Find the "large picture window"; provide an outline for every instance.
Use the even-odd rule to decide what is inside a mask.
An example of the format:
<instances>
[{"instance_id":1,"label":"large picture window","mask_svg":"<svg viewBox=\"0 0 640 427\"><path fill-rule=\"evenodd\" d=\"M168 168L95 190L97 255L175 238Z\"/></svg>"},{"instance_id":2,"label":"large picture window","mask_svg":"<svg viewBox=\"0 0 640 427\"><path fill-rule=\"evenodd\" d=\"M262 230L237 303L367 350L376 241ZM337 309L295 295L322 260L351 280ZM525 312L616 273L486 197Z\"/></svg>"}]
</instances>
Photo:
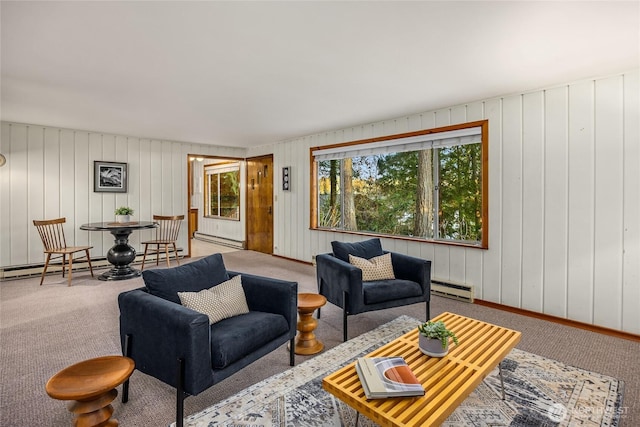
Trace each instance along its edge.
<instances>
[{"instance_id":1,"label":"large picture window","mask_svg":"<svg viewBox=\"0 0 640 427\"><path fill-rule=\"evenodd\" d=\"M487 247L486 217L488 209L486 197L487 181L487 121L471 123L332 146L312 148L312 157L315 189L312 228L414 239Z\"/></svg>"},{"instance_id":2,"label":"large picture window","mask_svg":"<svg viewBox=\"0 0 640 427\"><path fill-rule=\"evenodd\" d=\"M218 217L226 219L236 220L240 220L240 175L238 162L210 165L204 167L205 175L205 216L210 217Z\"/></svg>"}]
</instances>

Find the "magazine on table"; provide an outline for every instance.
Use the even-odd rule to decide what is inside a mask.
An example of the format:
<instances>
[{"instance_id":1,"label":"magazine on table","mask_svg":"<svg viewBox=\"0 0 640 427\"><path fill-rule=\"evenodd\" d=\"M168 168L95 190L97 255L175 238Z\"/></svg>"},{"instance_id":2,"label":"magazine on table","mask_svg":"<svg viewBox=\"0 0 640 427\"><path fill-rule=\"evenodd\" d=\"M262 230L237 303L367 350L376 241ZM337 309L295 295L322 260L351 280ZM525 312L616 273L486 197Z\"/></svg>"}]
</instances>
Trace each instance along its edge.
<instances>
[{"instance_id":1,"label":"magazine on table","mask_svg":"<svg viewBox=\"0 0 640 427\"><path fill-rule=\"evenodd\" d=\"M402 397L423 396L425 393L424 388L403 358L398 356L390 357L362 357L357 359L355 366L358 375L362 384L367 399L373 399L395 397Z\"/></svg>"}]
</instances>

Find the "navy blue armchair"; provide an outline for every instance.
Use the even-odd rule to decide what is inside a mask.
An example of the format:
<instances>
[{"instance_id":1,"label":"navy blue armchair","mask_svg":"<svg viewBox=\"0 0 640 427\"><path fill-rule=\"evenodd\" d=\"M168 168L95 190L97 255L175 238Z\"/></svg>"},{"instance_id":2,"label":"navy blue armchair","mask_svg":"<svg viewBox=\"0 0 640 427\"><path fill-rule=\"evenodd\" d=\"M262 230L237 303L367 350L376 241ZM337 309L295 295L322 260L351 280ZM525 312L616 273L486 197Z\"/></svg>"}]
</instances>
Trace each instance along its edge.
<instances>
[{"instance_id":1,"label":"navy blue armchair","mask_svg":"<svg viewBox=\"0 0 640 427\"><path fill-rule=\"evenodd\" d=\"M176 268L145 270L143 276L145 287L122 293L118 297L120 312L120 334L123 353L135 361L136 369L176 388L177 393L176 414L177 427L183 426L184 399L190 395L196 395L289 341L290 366L294 365L294 342L297 318L297 283L241 273L241 279L249 312L224 319L211 325L208 316L181 305L177 292L196 292L223 282L240 273L225 270L221 254L215 254ZM128 380L123 387L123 403L128 400Z\"/></svg>"},{"instance_id":2,"label":"navy blue armchair","mask_svg":"<svg viewBox=\"0 0 640 427\"><path fill-rule=\"evenodd\" d=\"M379 239L375 238L356 243L332 242L333 253L321 254L316 256L318 291L331 303L343 309L343 341L348 340L347 319L349 315L424 302L426 307L426 320L430 319L430 296L431 282L430 277L431 261L383 250ZM367 259L383 255L390 253L395 279L364 281L361 269L349 263L349 254ZM317 316L320 318L320 309Z\"/></svg>"}]
</instances>

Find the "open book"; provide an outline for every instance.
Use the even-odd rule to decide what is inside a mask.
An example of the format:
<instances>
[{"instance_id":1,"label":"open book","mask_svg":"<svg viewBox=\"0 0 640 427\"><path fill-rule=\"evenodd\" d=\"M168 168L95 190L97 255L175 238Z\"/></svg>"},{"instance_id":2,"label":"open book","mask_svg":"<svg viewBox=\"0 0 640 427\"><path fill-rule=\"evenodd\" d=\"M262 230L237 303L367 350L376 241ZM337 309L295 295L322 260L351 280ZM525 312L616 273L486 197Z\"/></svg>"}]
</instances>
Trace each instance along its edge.
<instances>
[{"instance_id":1,"label":"open book","mask_svg":"<svg viewBox=\"0 0 640 427\"><path fill-rule=\"evenodd\" d=\"M355 366L367 398L368 399L395 397L423 396L425 392L423 387L402 357L363 357L357 359Z\"/></svg>"}]
</instances>

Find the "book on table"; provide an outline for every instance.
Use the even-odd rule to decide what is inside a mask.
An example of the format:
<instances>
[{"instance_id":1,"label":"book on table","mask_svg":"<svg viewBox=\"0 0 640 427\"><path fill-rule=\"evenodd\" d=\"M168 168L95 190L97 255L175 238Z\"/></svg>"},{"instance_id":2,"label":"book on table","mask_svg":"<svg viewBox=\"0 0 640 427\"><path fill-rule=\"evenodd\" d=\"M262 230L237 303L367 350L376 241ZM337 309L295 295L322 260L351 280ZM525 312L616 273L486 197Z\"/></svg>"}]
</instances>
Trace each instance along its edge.
<instances>
[{"instance_id":1,"label":"book on table","mask_svg":"<svg viewBox=\"0 0 640 427\"><path fill-rule=\"evenodd\" d=\"M423 396L425 393L424 388L403 358L398 356L390 357L364 357L358 358L355 365L356 371L359 377L366 395L367 399L374 399L394 397L404 397Z\"/></svg>"}]
</instances>

